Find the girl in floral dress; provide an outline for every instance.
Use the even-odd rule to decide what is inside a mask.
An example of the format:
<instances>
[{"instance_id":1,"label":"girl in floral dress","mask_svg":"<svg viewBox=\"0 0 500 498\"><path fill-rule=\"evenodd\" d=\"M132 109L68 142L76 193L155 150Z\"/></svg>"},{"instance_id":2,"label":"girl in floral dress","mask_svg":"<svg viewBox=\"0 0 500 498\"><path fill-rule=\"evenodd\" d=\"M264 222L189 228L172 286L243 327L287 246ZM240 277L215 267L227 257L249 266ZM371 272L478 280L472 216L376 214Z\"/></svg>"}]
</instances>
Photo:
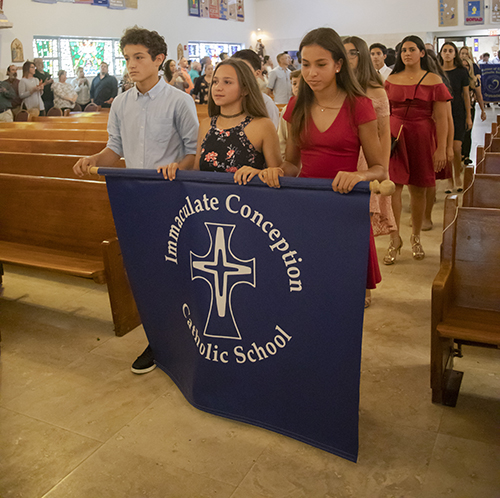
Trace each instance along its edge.
<instances>
[{"instance_id":1,"label":"girl in floral dress","mask_svg":"<svg viewBox=\"0 0 500 498\"><path fill-rule=\"evenodd\" d=\"M254 75L247 64L242 60L230 58L220 63L213 74L208 103L209 118L205 119L200 125L194 169L205 171L226 172L234 173L234 182L240 184L246 184L263 169L267 167L279 167L282 162L276 128L268 116L265 105ZM159 169L165 177L171 179L175 178L176 165L174 164Z\"/></svg>"}]
</instances>

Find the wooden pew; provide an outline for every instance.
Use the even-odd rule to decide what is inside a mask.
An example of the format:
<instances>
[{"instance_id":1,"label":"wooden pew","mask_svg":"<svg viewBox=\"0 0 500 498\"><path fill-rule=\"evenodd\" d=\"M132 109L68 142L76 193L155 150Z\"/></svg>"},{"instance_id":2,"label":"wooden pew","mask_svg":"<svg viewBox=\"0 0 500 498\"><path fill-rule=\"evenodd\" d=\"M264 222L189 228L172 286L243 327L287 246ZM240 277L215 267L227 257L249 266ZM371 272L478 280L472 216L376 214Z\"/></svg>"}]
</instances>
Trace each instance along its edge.
<instances>
[{"instance_id":1,"label":"wooden pew","mask_svg":"<svg viewBox=\"0 0 500 498\"><path fill-rule=\"evenodd\" d=\"M463 373L453 370L453 357L458 354L454 343L472 345L500 347L500 229L500 209L458 207L458 197L455 195L446 197L441 265L432 287L431 364L431 377L432 401L455 407Z\"/></svg>"},{"instance_id":2,"label":"wooden pew","mask_svg":"<svg viewBox=\"0 0 500 498\"><path fill-rule=\"evenodd\" d=\"M0 138L0 152L14 152L37 153L57 154L85 156L97 153L106 148L106 141L81 142L76 140L27 140L16 138Z\"/></svg>"},{"instance_id":3,"label":"wooden pew","mask_svg":"<svg viewBox=\"0 0 500 498\"><path fill-rule=\"evenodd\" d=\"M116 335L122 335L139 325L140 321L124 270L105 183L100 181L77 180L20 175L0 174L0 262L49 270L92 279L99 283L107 282Z\"/></svg>"},{"instance_id":4,"label":"wooden pew","mask_svg":"<svg viewBox=\"0 0 500 498\"><path fill-rule=\"evenodd\" d=\"M98 122L107 121L110 115L96 112L88 112L90 113L78 112L80 113L71 114L68 116L57 117L49 116L33 116L32 119L33 122L57 122L80 121L96 121Z\"/></svg>"},{"instance_id":5,"label":"wooden pew","mask_svg":"<svg viewBox=\"0 0 500 498\"><path fill-rule=\"evenodd\" d=\"M489 144L489 148L486 150L489 152L500 152L500 138L491 138L491 135L490 137ZM485 151L486 149L486 142L485 144Z\"/></svg>"},{"instance_id":6,"label":"wooden pew","mask_svg":"<svg viewBox=\"0 0 500 498\"><path fill-rule=\"evenodd\" d=\"M72 168L81 156L73 155L43 154L6 152L0 152L0 173L16 174L37 176L74 179L78 178L73 172ZM121 159L114 164L109 166L125 168L125 161Z\"/></svg>"},{"instance_id":7,"label":"wooden pew","mask_svg":"<svg viewBox=\"0 0 500 498\"><path fill-rule=\"evenodd\" d=\"M482 174L500 174L500 153L496 152L484 152L483 148L478 147L477 152L477 161L476 172Z\"/></svg>"},{"instance_id":8,"label":"wooden pew","mask_svg":"<svg viewBox=\"0 0 500 498\"><path fill-rule=\"evenodd\" d=\"M470 166L465 169L464 176L464 190L462 207L469 207L492 208L500 209L500 175L478 174L474 174L474 167Z\"/></svg>"},{"instance_id":9,"label":"wooden pew","mask_svg":"<svg viewBox=\"0 0 500 498\"><path fill-rule=\"evenodd\" d=\"M45 129L92 130L107 130L107 122L97 122L93 121L87 122L78 121L56 122L36 121L38 122L20 122L0 123L0 129L32 130Z\"/></svg>"},{"instance_id":10,"label":"wooden pew","mask_svg":"<svg viewBox=\"0 0 500 498\"><path fill-rule=\"evenodd\" d=\"M56 129L25 129L21 130L12 128L0 128L0 138L21 138L31 140L38 140L42 139L55 140L69 140L92 141L108 141L108 135L106 130L94 130Z\"/></svg>"},{"instance_id":11,"label":"wooden pew","mask_svg":"<svg viewBox=\"0 0 500 498\"><path fill-rule=\"evenodd\" d=\"M196 104L197 117L198 117L199 122L200 122L209 117L208 110L208 105L206 104Z\"/></svg>"}]
</instances>

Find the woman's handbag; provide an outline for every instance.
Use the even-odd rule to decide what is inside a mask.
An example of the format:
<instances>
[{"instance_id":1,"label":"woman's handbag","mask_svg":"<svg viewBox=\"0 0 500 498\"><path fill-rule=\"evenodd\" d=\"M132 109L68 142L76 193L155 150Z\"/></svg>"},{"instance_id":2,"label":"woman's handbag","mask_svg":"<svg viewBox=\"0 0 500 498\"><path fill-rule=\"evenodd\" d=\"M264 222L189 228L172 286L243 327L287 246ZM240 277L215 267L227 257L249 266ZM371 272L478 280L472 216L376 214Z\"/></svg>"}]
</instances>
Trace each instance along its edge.
<instances>
[{"instance_id":1,"label":"woman's handbag","mask_svg":"<svg viewBox=\"0 0 500 498\"><path fill-rule=\"evenodd\" d=\"M393 157L397 152L399 142L401 133L403 128L403 124L402 124L399 129L397 136L395 137L391 135L391 144L390 157ZM409 101L403 120L407 117L411 104L415 98L418 87L423 80L427 75L430 71L427 71L416 85L413 99Z\"/></svg>"}]
</instances>

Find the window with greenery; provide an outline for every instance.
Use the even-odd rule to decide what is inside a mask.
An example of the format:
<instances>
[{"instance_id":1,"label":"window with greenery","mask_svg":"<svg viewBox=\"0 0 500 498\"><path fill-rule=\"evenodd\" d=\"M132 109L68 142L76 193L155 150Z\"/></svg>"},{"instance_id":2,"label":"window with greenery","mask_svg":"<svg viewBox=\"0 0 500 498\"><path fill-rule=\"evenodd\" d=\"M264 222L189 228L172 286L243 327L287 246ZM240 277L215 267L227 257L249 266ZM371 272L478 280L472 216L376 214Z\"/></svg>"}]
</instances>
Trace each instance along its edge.
<instances>
[{"instance_id":1,"label":"window with greenery","mask_svg":"<svg viewBox=\"0 0 500 498\"><path fill-rule=\"evenodd\" d=\"M59 69L65 69L69 78L76 76L75 71L80 67L84 68L86 76L94 76L99 73L101 61L109 64L109 73L120 78L125 70L125 61L119 47L119 39L109 38L87 38L65 37L34 37L33 43L34 57L41 57L44 62L44 69L56 77Z\"/></svg>"}]
</instances>

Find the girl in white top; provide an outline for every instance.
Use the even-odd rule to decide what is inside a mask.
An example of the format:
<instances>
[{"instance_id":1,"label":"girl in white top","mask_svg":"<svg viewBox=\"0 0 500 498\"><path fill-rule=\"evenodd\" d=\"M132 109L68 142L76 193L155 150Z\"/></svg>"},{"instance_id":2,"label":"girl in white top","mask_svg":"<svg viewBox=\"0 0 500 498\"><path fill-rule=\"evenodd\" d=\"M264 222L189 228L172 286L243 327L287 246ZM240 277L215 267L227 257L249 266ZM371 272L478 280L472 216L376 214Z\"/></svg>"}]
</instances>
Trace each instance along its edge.
<instances>
[{"instance_id":1,"label":"girl in white top","mask_svg":"<svg viewBox=\"0 0 500 498\"><path fill-rule=\"evenodd\" d=\"M77 70L77 77L72 81L72 85L78 96L76 102L81 106L83 110L86 105L90 102L90 85L89 81L85 76L84 69L80 67Z\"/></svg>"},{"instance_id":2,"label":"girl in white top","mask_svg":"<svg viewBox=\"0 0 500 498\"><path fill-rule=\"evenodd\" d=\"M36 70L35 63L28 61L23 64L23 77L19 83L19 97L23 100L22 107L28 109L36 108L44 112L44 104L41 96L42 96L44 86L34 75Z\"/></svg>"}]
</instances>

